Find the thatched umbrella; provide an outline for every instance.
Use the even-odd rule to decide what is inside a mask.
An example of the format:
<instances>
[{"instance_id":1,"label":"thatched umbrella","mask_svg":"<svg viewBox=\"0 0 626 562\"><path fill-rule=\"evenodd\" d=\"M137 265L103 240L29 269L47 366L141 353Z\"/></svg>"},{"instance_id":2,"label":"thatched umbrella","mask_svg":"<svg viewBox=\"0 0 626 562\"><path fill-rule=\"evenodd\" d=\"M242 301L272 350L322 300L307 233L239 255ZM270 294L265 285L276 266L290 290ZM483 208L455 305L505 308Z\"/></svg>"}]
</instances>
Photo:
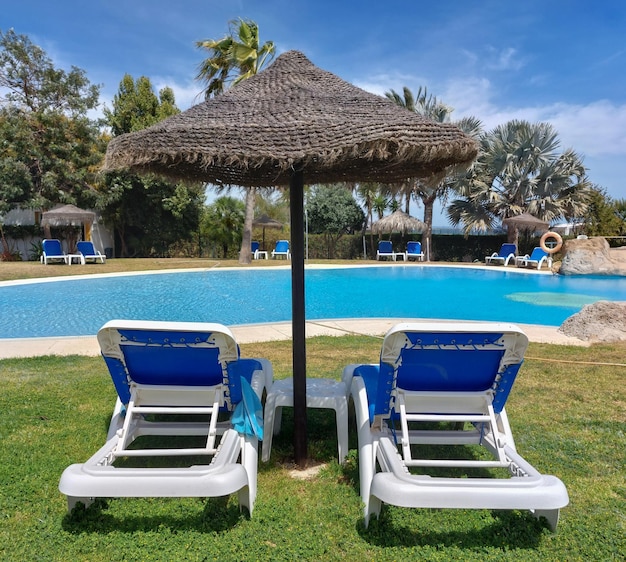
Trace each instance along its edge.
<instances>
[{"instance_id":1,"label":"thatched umbrella","mask_svg":"<svg viewBox=\"0 0 626 562\"><path fill-rule=\"evenodd\" d=\"M468 165L477 155L477 145L472 139L450 124L435 123L396 105L388 99L366 92L315 66L302 53L291 51L278 57L270 67L213 98L144 130L117 137L109 143L105 164L106 170L129 169L134 172L158 173L178 179L198 180L215 184L251 187L290 185L292 272L292 319L295 428L294 445L296 462L302 466L306 460L306 365L304 283L304 226L303 195L305 177L308 184L359 181L394 183L408 178L442 174L448 166Z\"/></svg>"},{"instance_id":2,"label":"thatched umbrella","mask_svg":"<svg viewBox=\"0 0 626 562\"><path fill-rule=\"evenodd\" d=\"M420 220L399 209L391 214L373 223L371 229L373 233L392 232L399 232L403 234L410 232L414 232L421 231L426 228L426 224Z\"/></svg>"},{"instance_id":3,"label":"thatched umbrella","mask_svg":"<svg viewBox=\"0 0 626 562\"><path fill-rule=\"evenodd\" d=\"M91 239L91 228L96 216L95 212L81 209L71 204L60 205L42 214L41 225L45 227L54 226L85 226L85 239ZM75 251L76 241L73 233L68 242L68 250L71 252ZM49 237L49 231L45 232Z\"/></svg>"},{"instance_id":4,"label":"thatched umbrella","mask_svg":"<svg viewBox=\"0 0 626 562\"><path fill-rule=\"evenodd\" d=\"M43 213L41 223L42 225L61 226L69 225L76 226L80 226L84 224L92 224L94 221L96 216L94 212L78 208L74 205L69 204L55 207L51 210Z\"/></svg>"},{"instance_id":5,"label":"thatched umbrella","mask_svg":"<svg viewBox=\"0 0 626 562\"><path fill-rule=\"evenodd\" d=\"M281 229L283 226L283 224L276 220L271 218L265 214L260 217L254 219L252 223L253 227L262 227L263 239L262 250L266 250L265 245L265 228Z\"/></svg>"},{"instance_id":6,"label":"thatched umbrella","mask_svg":"<svg viewBox=\"0 0 626 562\"><path fill-rule=\"evenodd\" d=\"M514 228L514 237L509 236L509 241L514 242L517 246L519 235L519 229L525 229L533 231L531 232L542 231L547 231L549 227L549 223L538 218L528 213L521 213L521 214L506 218L501 223L506 226L508 231Z\"/></svg>"},{"instance_id":7,"label":"thatched umbrella","mask_svg":"<svg viewBox=\"0 0 626 562\"><path fill-rule=\"evenodd\" d=\"M507 227L523 228L539 230L547 230L549 226L549 223L538 218L528 213L524 213L504 219L502 222Z\"/></svg>"}]
</instances>

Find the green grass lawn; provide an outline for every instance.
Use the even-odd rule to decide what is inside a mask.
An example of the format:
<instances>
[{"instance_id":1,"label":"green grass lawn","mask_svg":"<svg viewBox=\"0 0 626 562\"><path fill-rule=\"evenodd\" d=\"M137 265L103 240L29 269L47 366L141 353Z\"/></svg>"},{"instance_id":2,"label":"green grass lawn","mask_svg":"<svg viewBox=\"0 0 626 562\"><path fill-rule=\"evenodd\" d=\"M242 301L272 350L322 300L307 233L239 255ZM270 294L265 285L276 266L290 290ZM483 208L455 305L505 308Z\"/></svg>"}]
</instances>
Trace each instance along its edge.
<instances>
[{"instance_id":1,"label":"green grass lawn","mask_svg":"<svg viewBox=\"0 0 626 562\"><path fill-rule=\"evenodd\" d=\"M518 560L522 561L623 560L626 552L626 367L602 363L625 364L626 345L598 345L586 348L532 344L507 407L518 450L541 471L559 476L568 488L571 504L563 510L556 535L527 513L450 510L414 510L384 506L380 521L373 520L367 530L363 526L358 486L358 465L355 430L351 427L351 450L345 467L337 465L334 417L332 410L309 410L309 457L326 465L317 476L305 481L290 476L292 410L285 411L282 433L274 441L270 463L259 465L258 497L252 517L238 511L236 497L203 499L112 499L70 516L57 486L62 471L70 464L84 461L104 443L115 394L101 358L53 357L0 361L1 396L0 447L0 559L5 560L360 560ZM363 337L321 338L307 341L308 376L340 378L344 363L377 361L381 340ZM243 355L266 357L272 361L277 379L290 375L291 341L242 345Z\"/></svg>"}]
</instances>

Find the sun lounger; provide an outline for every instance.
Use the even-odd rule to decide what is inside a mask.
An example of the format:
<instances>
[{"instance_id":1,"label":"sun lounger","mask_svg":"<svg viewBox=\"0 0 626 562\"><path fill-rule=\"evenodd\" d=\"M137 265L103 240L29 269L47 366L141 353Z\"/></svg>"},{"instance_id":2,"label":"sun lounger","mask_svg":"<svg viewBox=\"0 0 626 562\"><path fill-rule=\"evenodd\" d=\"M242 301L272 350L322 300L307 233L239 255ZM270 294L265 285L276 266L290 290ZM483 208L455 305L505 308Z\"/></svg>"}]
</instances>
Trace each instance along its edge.
<instances>
[{"instance_id":1,"label":"sun lounger","mask_svg":"<svg viewBox=\"0 0 626 562\"><path fill-rule=\"evenodd\" d=\"M490 256L485 257L485 264L498 265L503 265L506 267L512 261L515 263L517 248L515 244L506 243L508 244L502 244L501 248L499 252L495 252Z\"/></svg>"},{"instance_id":2,"label":"sun lounger","mask_svg":"<svg viewBox=\"0 0 626 562\"><path fill-rule=\"evenodd\" d=\"M409 241L407 244L407 248L405 254L405 261L407 261L411 258L413 258L417 261L424 261L424 255L422 251L421 243L416 241Z\"/></svg>"},{"instance_id":3,"label":"sun lounger","mask_svg":"<svg viewBox=\"0 0 626 562\"><path fill-rule=\"evenodd\" d=\"M540 269L544 263L548 269L551 265L551 259L549 254L540 247L535 247L530 255L526 254L525 256L516 258L516 265L519 267L526 267Z\"/></svg>"},{"instance_id":4,"label":"sun lounger","mask_svg":"<svg viewBox=\"0 0 626 562\"><path fill-rule=\"evenodd\" d=\"M98 260L102 263L105 263L105 256L99 251L95 249L93 242L89 241L81 241L77 243L77 250L81 256L81 263L84 264L90 262L97 263Z\"/></svg>"},{"instance_id":5,"label":"sun lounger","mask_svg":"<svg viewBox=\"0 0 626 562\"><path fill-rule=\"evenodd\" d=\"M550 527L556 529L560 509L568 504L568 495L564 485L558 478L541 474L517 452L505 410L505 403L522 362L528 340L518 327L509 324L458 322L423 322L395 325L384 338L379 365L349 365L344 371L343 381L350 386L356 412L359 450L360 489L365 508L365 525L372 515L379 515L382 502L402 507L529 510L537 517L544 516ZM476 448L487 451L491 459L485 460L476 456ZM486 471L507 469L508 477ZM432 447L437 447L438 454L432 454Z\"/></svg>"},{"instance_id":6,"label":"sun lounger","mask_svg":"<svg viewBox=\"0 0 626 562\"><path fill-rule=\"evenodd\" d=\"M288 261L291 256L289 248L289 240L277 240L275 248L271 253L272 260L279 256L285 257Z\"/></svg>"},{"instance_id":7,"label":"sun lounger","mask_svg":"<svg viewBox=\"0 0 626 562\"><path fill-rule=\"evenodd\" d=\"M50 262L62 262L65 264L69 264L70 257L62 249L60 241L57 239L44 239L42 242L42 254L40 260L42 264L46 265Z\"/></svg>"},{"instance_id":8,"label":"sun lounger","mask_svg":"<svg viewBox=\"0 0 626 562\"><path fill-rule=\"evenodd\" d=\"M272 367L265 359L240 359L238 347L229 329L221 324L116 320L108 323L98 332L99 344L118 396L105 445L86 462L69 466L61 476L59 490L67 496L70 510L79 501L87 505L98 497L216 497L238 492L239 503L252 513L257 483L258 438L262 436L261 395L272 382ZM167 465L157 467L149 460L156 458ZM199 442L180 444L181 437ZM220 412L226 412L226 420L218 419Z\"/></svg>"},{"instance_id":9,"label":"sun lounger","mask_svg":"<svg viewBox=\"0 0 626 562\"><path fill-rule=\"evenodd\" d=\"M384 257L390 257L394 261L396 261L397 256L401 254L404 259L404 253L397 253L393 251L392 241L386 240L381 240L378 244L378 248L377 252L376 259L379 260Z\"/></svg>"},{"instance_id":10,"label":"sun lounger","mask_svg":"<svg viewBox=\"0 0 626 562\"><path fill-rule=\"evenodd\" d=\"M252 255L254 260L263 259L268 259L268 255L267 251L260 250L260 245L258 241L252 241L251 244L251 249Z\"/></svg>"}]
</instances>

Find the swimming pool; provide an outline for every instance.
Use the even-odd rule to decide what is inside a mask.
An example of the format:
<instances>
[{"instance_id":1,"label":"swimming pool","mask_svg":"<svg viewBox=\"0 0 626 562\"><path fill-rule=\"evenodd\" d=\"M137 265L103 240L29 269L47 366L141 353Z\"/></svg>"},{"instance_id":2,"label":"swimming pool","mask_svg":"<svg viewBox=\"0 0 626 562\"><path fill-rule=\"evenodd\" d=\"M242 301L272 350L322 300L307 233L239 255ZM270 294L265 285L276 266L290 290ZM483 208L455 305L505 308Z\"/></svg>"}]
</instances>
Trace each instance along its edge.
<instances>
[{"instance_id":1,"label":"swimming pool","mask_svg":"<svg viewBox=\"0 0 626 562\"><path fill-rule=\"evenodd\" d=\"M92 335L107 321L113 318L219 322L228 325L287 321L291 319L291 278L289 269L254 268L97 277L72 277L61 280L23 284L0 284L0 338L42 337ZM496 268L490 270L461 267L417 266L406 266L306 269L306 319L410 317L504 321L557 326L588 303L600 300L626 301L626 277L565 277L553 275L528 274Z\"/></svg>"}]
</instances>

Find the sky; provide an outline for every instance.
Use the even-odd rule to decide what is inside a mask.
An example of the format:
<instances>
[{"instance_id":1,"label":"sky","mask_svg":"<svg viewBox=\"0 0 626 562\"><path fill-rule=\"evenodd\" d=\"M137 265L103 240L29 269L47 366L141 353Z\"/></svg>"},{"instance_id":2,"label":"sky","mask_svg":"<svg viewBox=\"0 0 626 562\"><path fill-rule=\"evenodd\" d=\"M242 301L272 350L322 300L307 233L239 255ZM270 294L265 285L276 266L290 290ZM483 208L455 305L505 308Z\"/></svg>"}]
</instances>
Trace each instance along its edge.
<instances>
[{"instance_id":1,"label":"sky","mask_svg":"<svg viewBox=\"0 0 626 562\"><path fill-rule=\"evenodd\" d=\"M90 82L101 85L101 102L109 108L124 75L148 76L157 90L167 85L174 90L178 107L183 110L201 101L201 83L195 80L198 68L206 53L196 47L197 40L222 38L228 31L228 22L241 17L258 23L261 42L273 40L278 54L293 49L302 51L314 64L368 91L382 95L392 89L400 93L406 85L415 94L420 86L454 109L452 120L468 116L478 117L487 131L512 119L550 122L558 132L562 150L572 148L582 157L590 180L601 187L613 198L626 199L626 2L611 0L473 0L438 0L434 2L411 0L255 0L1 0L0 30L13 29L44 49L56 66L67 69L74 66L84 69ZM434 226L448 226L439 206L435 209ZM415 209L417 217L424 211Z\"/></svg>"}]
</instances>

